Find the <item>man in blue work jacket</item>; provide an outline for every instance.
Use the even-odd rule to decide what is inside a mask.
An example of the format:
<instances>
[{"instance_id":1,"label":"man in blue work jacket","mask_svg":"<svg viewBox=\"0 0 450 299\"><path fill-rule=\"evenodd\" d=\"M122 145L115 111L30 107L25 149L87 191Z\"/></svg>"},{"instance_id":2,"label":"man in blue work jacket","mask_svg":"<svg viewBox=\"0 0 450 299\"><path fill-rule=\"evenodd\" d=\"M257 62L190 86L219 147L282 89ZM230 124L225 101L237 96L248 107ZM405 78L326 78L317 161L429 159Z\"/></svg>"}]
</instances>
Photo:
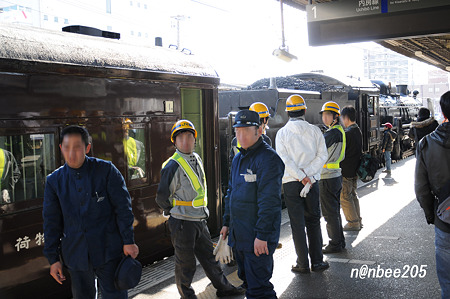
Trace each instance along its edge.
<instances>
[{"instance_id":1,"label":"man in blue work jacket","mask_svg":"<svg viewBox=\"0 0 450 299\"><path fill-rule=\"evenodd\" d=\"M266 135L266 129L268 129L268 124L270 116L268 107L263 103L261 102L254 102L249 108L249 110L257 112L260 118L260 122L262 127L262 137L265 142L270 146L272 146L272 141L269 136ZM239 145L235 136L232 140L231 144L231 148L229 156L229 164L231 165L233 159L235 155L239 152L238 147L240 147L240 143Z\"/></svg>"},{"instance_id":2,"label":"man in blue work jacket","mask_svg":"<svg viewBox=\"0 0 450 299\"><path fill-rule=\"evenodd\" d=\"M78 126L68 126L62 130L60 148L66 163L47 177L44 198L43 214L45 242L44 253L50 264L50 274L61 285L65 279L62 269L62 261L68 269L71 277L73 298L82 299L96 298L95 277L97 277L103 298L127 298L127 290L120 291L115 288L114 281L114 274L123 254L136 258L139 251L138 247L134 243L133 223L134 219L131 207L131 199L122 176L116 167L110 162L85 156L90 151L89 134L86 129Z\"/></svg>"},{"instance_id":3,"label":"man in blue work jacket","mask_svg":"<svg viewBox=\"0 0 450 299\"><path fill-rule=\"evenodd\" d=\"M262 130L258 113L248 110L242 110L237 113L235 120L236 137L241 147L232 162L229 187L225 201L224 225L221 231L223 239L229 233L229 245L233 247L238 267L238 276L243 282L243 286L247 289L246 294L247 298L277 298L271 280L273 269L273 255L279 240L281 216L281 188L284 171L284 164L278 154L261 138Z\"/></svg>"}]
</instances>

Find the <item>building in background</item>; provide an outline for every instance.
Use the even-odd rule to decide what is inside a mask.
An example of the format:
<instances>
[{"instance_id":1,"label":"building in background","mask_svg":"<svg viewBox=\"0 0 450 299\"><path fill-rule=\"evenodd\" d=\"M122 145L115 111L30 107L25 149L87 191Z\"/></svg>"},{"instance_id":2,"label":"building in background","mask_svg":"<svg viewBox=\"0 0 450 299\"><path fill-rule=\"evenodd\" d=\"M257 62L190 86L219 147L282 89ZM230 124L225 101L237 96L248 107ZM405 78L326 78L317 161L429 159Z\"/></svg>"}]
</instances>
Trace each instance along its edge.
<instances>
[{"instance_id":1,"label":"building in background","mask_svg":"<svg viewBox=\"0 0 450 299\"><path fill-rule=\"evenodd\" d=\"M411 90L419 90L419 97L425 98L435 99L439 99L441 95L449 90L449 80L448 73L442 70L438 69L428 70L428 82L425 84L412 85Z\"/></svg>"},{"instance_id":2,"label":"building in background","mask_svg":"<svg viewBox=\"0 0 450 299\"><path fill-rule=\"evenodd\" d=\"M408 58L383 47L379 46L372 49L364 49L364 78L383 80L388 82L392 82L392 84L409 84L409 64Z\"/></svg>"},{"instance_id":3,"label":"building in background","mask_svg":"<svg viewBox=\"0 0 450 299\"><path fill-rule=\"evenodd\" d=\"M26 25L54 30L61 31L63 27L71 25L80 25L92 27L102 30L117 32L121 34L121 39L135 43L142 43L150 45L154 45L155 41L155 37L168 36L173 40L169 41L176 44L176 28L173 28L172 19L164 16L161 11L157 6L157 1L147 0L105 0L101 1L83 0L10 0L6 1L0 0L0 23L5 22Z\"/></svg>"},{"instance_id":4,"label":"building in background","mask_svg":"<svg viewBox=\"0 0 450 299\"><path fill-rule=\"evenodd\" d=\"M40 0L25 0L21 1L0 1L0 22L14 23L16 24L29 25L37 27L40 27L39 4Z\"/></svg>"},{"instance_id":5,"label":"building in background","mask_svg":"<svg viewBox=\"0 0 450 299\"><path fill-rule=\"evenodd\" d=\"M280 45L281 35L279 5L279 1L237 0L219 1L213 0L31 0L0 0L0 23L6 22L38 27L59 31L65 26L74 25L82 25L120 33L122 42L154 46L156 37L162 37L162 47L179 44L179 50L186 48L190 50L184 52L197 55L213 66L221 77L221 81L234 85L248 85L262 78L291 75L318 69L344 77L349 76L380 79L397 84L419 85L427 83L427 71L423 70L426 65L393 52L374 43L351 44L314 47L307 45L306 13L288 6L283 10L286 24L285 30L291 52L298 56L298 60L287 63L273 56L273 50ZM257 7L259 13L250 13Z\"/></svg>"}]
</instances>

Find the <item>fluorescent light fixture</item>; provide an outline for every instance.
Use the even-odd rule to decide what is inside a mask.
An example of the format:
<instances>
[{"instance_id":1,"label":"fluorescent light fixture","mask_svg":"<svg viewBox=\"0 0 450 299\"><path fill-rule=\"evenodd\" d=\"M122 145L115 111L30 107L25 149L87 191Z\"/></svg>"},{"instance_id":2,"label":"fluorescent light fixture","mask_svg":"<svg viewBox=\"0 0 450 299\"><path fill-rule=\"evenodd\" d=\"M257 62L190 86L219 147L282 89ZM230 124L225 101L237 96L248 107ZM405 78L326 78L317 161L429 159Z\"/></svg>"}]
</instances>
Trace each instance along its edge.
<instances>
[{"instance_id":1,"label":"fluorescent light fixture","mask_svg":"<svg viewBox=\"0 0 450 299\"><path fill-rule=\"evenodd\" d=\"M393 46L399 47L400 45L401 47L401 43L398 42L394 40L385 40L385 42Z\"/></svg>"},{"instance_id":2,"label":"fluorescent light fixture","mask_svg":"<svg viewBox=\"0 0 450 299\"><path fill-rule=\"evenodd\" d=\"M424 60L436 65L439 65L440 63L433 59L429 57L424 55L422 51L416 51L415 53L415 57L416 56Z\"/></svg>"},{"instance_id":3,"label":"fluorescent light fixture","mask_svg":"<svg viewBox=\"0 0 450 299\"><path fill-rule=\"evenodd\" d=\"M276 49L273 51L273 55L287 62L289 62L293 60L298 58L294 55L290 53L284 49L280 48L281 49Z\"/></svg>"}]
</instances>

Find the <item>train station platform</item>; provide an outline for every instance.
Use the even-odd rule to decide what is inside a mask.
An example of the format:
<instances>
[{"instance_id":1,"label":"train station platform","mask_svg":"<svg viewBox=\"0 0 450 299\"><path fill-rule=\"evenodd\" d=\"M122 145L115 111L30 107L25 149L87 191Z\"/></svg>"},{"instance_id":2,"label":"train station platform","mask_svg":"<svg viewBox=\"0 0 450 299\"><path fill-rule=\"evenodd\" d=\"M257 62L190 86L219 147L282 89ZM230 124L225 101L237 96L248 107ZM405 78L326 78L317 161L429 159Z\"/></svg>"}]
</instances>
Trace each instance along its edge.
<instances>
[{"instance_id":1,"label":"train station platform","mask_svg":"<svg viewBox=\"0 0 450 299\"><path fill-rule=\"evenodd\" d=\"M424 214L415 198L414 189L414 178L415 158L413 156L393 164L391 177L379 171L375 179L366 184L359 182L358 190L364 227L360 232L345 232L347 247L343 252L325 255L325 259L330 263L330 268L323 272L304 274L295 274L289 270L295 262L296 258L289 220L286 208L283 212L280 242L284 245L274 253L274 271L272 281L273 282L278 298L440 298L440 289L436 273L434 250L434 226L426 224ZM144 268L142 282L134 289L129 291L130 298L141 299L166 298L180 298L174 280L174 258L170 257L162 261ZM216 298L215 290L198 264L193 284L198 298ZM236 285L240 284L235 267L224 266L224 270L231 282ZM322 228L324 243L328 242L325 224L322 217ZM244 298L244 295L230 298ZM346 218L342 215L344 224Z\"/></svg>"}]
</instances>

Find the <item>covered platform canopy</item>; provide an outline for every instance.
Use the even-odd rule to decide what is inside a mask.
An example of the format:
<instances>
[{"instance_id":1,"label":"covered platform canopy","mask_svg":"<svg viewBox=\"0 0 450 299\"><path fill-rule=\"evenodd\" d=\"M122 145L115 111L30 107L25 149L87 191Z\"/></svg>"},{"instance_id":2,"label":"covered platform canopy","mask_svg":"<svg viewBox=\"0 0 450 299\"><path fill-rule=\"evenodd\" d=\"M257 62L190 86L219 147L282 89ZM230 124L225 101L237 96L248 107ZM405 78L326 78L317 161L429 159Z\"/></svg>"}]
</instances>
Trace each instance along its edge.
<instances>
[{"instance_id":1,"label":"covered platform canopy","mask_svg":"<svg viewBox=\"0 0 450 299\"><path fill-rule=\"evenodd\" d=\"M373 41L398 53L434 66L446 71L450 71L450 24L447 20L450 13L450 2L446 0L419 0L412 2L405 1L371 0L283 0L283 3L301 10L307 11L309 42L313 46L350 43L354 42Z\"/></svg>"}]
</instances>

